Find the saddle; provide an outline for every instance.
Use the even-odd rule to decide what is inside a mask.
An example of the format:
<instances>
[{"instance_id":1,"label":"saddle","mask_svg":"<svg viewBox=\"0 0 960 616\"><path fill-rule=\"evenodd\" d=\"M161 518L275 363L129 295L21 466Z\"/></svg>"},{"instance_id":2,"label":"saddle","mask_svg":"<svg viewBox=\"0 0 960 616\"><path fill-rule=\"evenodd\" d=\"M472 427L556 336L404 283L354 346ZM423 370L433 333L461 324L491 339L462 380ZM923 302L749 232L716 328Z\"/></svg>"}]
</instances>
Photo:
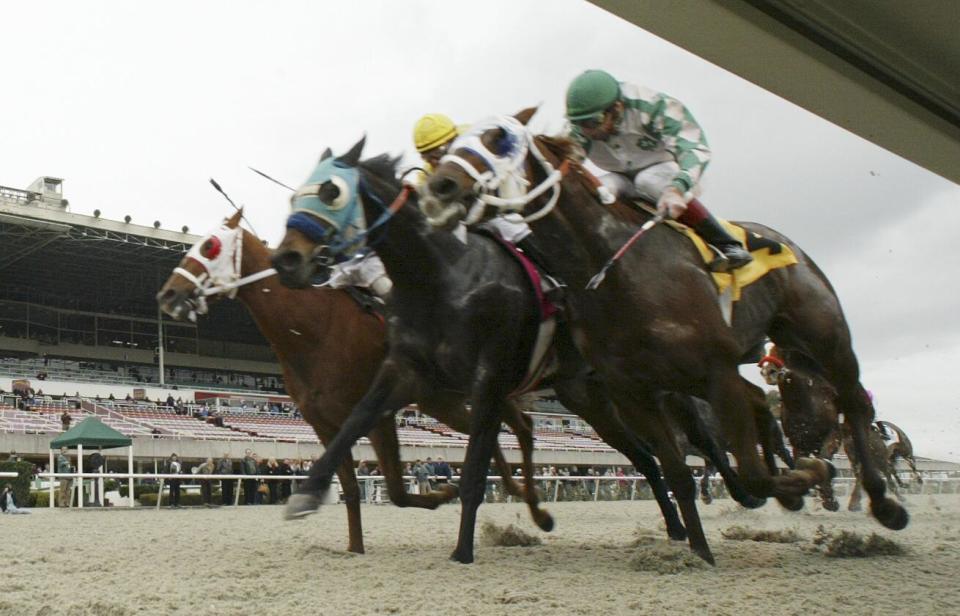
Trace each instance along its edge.
<instances>
[{"instance_id":1,"label":"saddle","mask_svg":"<svg viewBox=\"0 0 960 616\"><path fill-rule=\"evenodd\" d=\"M735 270L726 273L710 272L718 291L721 295L728 294L733 302L739 300L743 289L761 278L770 271L798 263L796 256L789 246L762 236L719 217L717 220L731 236L741 242L753 258L752 262ZM664 220L665 225L686 236L694 245L707 269L716 257L715 249L705 242L692 228L672 220ZM628 201L636 209L652 214L656 213L655 207L643 200Z\"/></svg>"}]
</instances>

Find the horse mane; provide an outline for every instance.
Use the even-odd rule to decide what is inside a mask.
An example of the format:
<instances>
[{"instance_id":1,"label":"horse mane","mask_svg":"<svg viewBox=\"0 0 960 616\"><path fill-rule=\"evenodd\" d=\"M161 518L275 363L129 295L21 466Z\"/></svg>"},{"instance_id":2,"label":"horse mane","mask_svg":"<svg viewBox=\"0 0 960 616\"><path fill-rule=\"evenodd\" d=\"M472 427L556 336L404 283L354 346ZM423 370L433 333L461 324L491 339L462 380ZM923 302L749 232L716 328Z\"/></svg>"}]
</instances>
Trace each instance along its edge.
<instances>
[{"instance_id":1,"label":"horse mane","mask_svg":"<svg viewBox=\"0 0 960 616\"><path fill-rule=\"evenodd\" d=\"M561 136L537 135L535 138L536 142L543 145L546 149L561 160L571 160L577 162L583 159L583 151L578 144L569 138Z\"/></svg>"},{"instance_id":2,"label":"horse mane","mask_svg":"<svg viewBox=\"0 0 960 616\"><path fill-rule=\"evenodd\" d=\"M358 164L358 168L371 180L375 179L388 184L392 187L400 186L397 177L397 168L400 161L400 157L393 157L385 153L362 161Z\"/></svg>"},{"instance_id":3,"label":"horse mane","mask_svg":"<svg viewBox=\"0 0 960 616\"><path fill-rule=\"evenodd\" d=\"M559 136L536 135L535 142L561 161L571 161L576 172L567 175L575 177L580 186L592 194L596 193L595 184L600 181L581 163L585 157L585 153L582 147L573 140L567 137ZM651 216L640 212L635 208L622 203L619 200L613 204L606 207L618 220L636 225L645 223Z\"/></svg>"}]
</instances>

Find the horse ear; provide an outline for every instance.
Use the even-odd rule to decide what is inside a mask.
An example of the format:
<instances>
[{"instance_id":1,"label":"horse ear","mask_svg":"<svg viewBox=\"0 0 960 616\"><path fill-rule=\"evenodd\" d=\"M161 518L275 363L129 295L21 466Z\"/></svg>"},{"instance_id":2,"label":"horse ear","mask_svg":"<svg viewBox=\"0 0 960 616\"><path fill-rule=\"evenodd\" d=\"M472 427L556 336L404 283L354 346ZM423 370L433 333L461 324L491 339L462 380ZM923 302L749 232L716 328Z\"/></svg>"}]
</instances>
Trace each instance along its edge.
<instances>
[{"instance_id":1,"label":"horse ear","mask_svg":"<svg viewBox=\"0 0 960 616\"><path fill-rule=\"evenodd\" d=\"M526 108L514 115L514 118L524 125L527 125L529 121L532 117L538 110L539 106L532 107Z\"/></svg>"},{"instance_id":2,"label":"horse ear","mask_svg":"<svg viewBox=\"0 0 960 616\"><path fill-rule=\"evenodd\" d=\"M337 158L337 160L351 167L355 167L359 163L361 154L365 143L366 135L364 135L347 153Z\"/></svg>"},{"instance_id":3,"label":"horse ear","mask_svg":"<svg viewBox=\"0 0 960 616\"><path fill-rule=\"evenodd\" d=\"M332 155L332 151L328 146L323 152L320 157L319 162L321 162L331 157Z\"/></svg>"},{"instance_id":4,"label":"horse ear","mask_svg":"<svg viewBox=\"0 0 960 616\"><path fill-rule=\"evenodd\" d=\"M241 219L243 215L243 209L241 206L225 223L228 228L233 229L237 228Z\"/></svg>"}]
</instances>

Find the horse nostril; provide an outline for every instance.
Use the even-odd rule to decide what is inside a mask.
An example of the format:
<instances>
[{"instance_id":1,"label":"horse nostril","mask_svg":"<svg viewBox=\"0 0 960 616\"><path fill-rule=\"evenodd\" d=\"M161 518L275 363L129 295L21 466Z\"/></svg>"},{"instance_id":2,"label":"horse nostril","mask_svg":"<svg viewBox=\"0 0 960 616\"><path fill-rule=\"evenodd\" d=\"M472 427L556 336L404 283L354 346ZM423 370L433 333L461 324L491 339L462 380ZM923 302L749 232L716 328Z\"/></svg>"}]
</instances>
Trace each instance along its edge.
<instances>
[{"instance_id":1,"label":"horse nostril","mask_svg":"<svg viewBox=\"0 0 960 616\"><path fill-rule=\"evenodd\" d=\"M273 266L280 272L290 273L296 271L300 266L302 262L302 256L296 251L289 250L276 254L273 259Z\"/></svg>"},{"instance_id":2,"label":"horse nostril","mask_svg":"<svg viewBox=\"0 0 960 616\"><path fill-rule=\"evenodd\" d=\"M169 288L158 293L157 298L158 302L162 304L167 304L171 302L175 297L176 293L173 288Z\"/></svg>"},{"instance_id":3,"label":"horse nostril","mask_svg":"<svg viewBox=\"0 0 960 616\"><path fill-rule=\"evenodd\" d=\"M457 183L452 178L438 176L434 176L429 183L429 188L432 194L441 199L450 199L455 195L458 189Z\"/></svg>"}]
</instances>

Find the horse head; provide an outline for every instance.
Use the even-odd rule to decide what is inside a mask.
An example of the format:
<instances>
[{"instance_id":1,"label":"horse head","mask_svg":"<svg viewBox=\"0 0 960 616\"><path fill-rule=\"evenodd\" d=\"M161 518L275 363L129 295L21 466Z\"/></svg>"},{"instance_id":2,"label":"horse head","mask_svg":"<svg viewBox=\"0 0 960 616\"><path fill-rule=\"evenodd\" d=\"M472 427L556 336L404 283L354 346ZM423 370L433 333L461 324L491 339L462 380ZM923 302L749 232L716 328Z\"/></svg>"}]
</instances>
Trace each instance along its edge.
<instances>
[{"instance_id":1,"label":"horse head","mask_svg":"<svg viewBox=\"0 0 960 616\"><path fill-rule=\"evenodd\" d=\"M234 298L237 291L237 282L241 275L244 230L238 225L243 215L241 208L220 226L207 234L188 251L156 296L160 309L174 319L195 321L198 314L206 314L208 309L208 298L214 300L224 294Z\"/></svg>"},{"instance_id":2,"label":"horse head","mask_svg":"<svg viewBox=\"0 0 960 616\"><path fill-rule=\"evenodd\" d=\"M487 205L506 211L519 211L553 185L542 184L530 190L528 155L533 154L548 170L553 171L535 145L533 137L526 125L537 109L528 108L513 116L495 116L476 123L466 132L456 139L431 176L421 189L421 209L433 227L448 230L461 221L472 224L488 217ZM557 175L550 179L555 183Z\"/></svg>"},{"instance_id":3,"label":"horse head","mask_svg":"<svg viewBox=\"0 0 960 616\"><path fill-rule=\"evenodd\" d=\"M287 231L273 257L273 264L285 286L296 288L306 287L321 269L348 258L364 247L369 232L364 211L364 199L379 200L371 192L369 184L378 182L368 167L383 171L392 182L396 161L385 156L361 162L360 158L365 142L364 136L345 154L334 158L329 148L325 151L313 172L302 187L291 197L291 213L286 222Z\"/></svg>"}]
</instances>

